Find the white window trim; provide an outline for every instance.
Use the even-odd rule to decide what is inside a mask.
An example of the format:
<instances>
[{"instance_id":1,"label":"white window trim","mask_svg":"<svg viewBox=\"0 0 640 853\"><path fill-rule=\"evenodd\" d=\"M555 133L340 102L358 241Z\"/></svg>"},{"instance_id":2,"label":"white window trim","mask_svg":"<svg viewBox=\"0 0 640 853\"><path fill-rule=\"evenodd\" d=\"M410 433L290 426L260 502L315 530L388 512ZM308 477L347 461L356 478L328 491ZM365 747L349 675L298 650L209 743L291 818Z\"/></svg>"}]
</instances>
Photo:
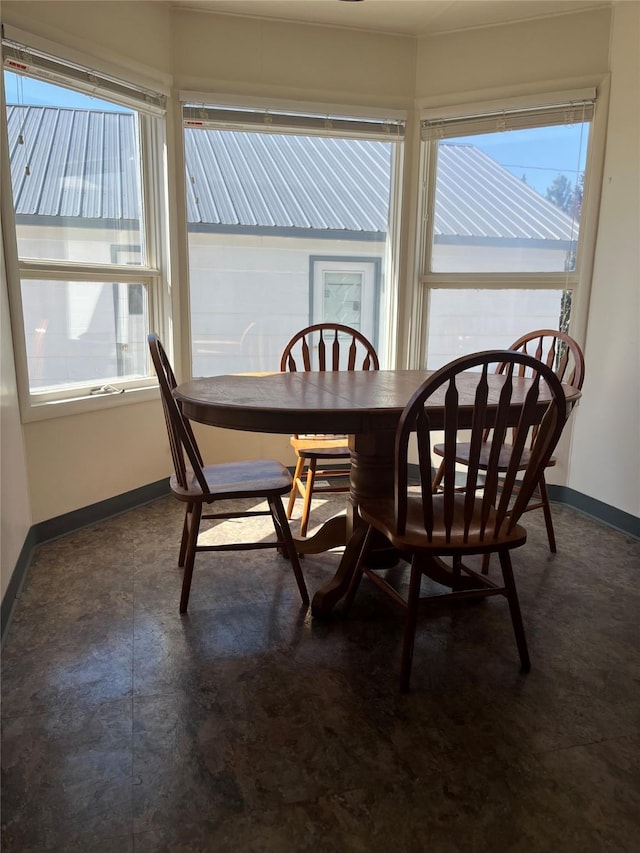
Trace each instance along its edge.
<instances>
[{"instance_id":1,"label":"white window trim","mask_svg":"<svg viewBox=\"0 0 640 853\"><path fill-rule=\"evenodd\" d=\"M12 194L8 191L2 194L3 235L19 406L23 423L138 403L159 397L157 379L149 362L149 376L119 381L116 386L123 392L98 394L90 392L100 383L84 383L50 392L30 391L22 307L21 280L25 277L67 280L125 281L147 285L149 331L157 331L166 341L167 348L171 353L171 316L166 139L166 125L161 116L165 113L157 107L163 100L166 86L158 85L153 88L162 96L157 103L146 109L144 96L134 108L139 112L141 173L144 214L142 220L145 231L145 243L148 262L146 266L124 265L93 265L18 258ZM1 97L3 154L0 163L0 176L5 187L11 187L11 175L6 138L6 107L3 80ZM66 63L75 64L86 56L46 42L46 51L62 65ZM30 42L36 50L43 50L37 39L4 27L5 38ZM123 75L122 69L118 68L111 74L131 83L132 90L142 85L135 75ZM109 64L101 62L99 71L109 77ZM121 99L111 98L128 106ZM71 85L79 91L83 88Z\"/></svg>"}]
</instances>

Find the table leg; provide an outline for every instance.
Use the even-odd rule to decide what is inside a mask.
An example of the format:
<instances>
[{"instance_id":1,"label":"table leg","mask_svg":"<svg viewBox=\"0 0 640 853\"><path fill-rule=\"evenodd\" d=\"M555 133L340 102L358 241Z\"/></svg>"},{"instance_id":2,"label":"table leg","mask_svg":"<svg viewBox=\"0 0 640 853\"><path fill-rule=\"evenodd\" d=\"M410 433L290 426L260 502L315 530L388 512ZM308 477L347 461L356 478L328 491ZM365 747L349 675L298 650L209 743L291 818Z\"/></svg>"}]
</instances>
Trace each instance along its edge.
<instances>
[{"instance_id":1,"label":"table leg","mask_svg":"<svg viewBox=\"0 0 640 853\"><path fill-rule=\"evenodd\" d=\"M315 593L312 603L313 616L327 616L339 600L345 595L352 578L363 537L352 535L365 525L358 513L359 502L363 499L376 499L393 496L394 483L394 453L395 429L373 433L360 434L348 437L351 456L350 491L347 503L346 526L346 546L335 574L331 581ZM397 559L397 555L390 556L388 545L372 556L381 565L392 565Z\"/></svg>"}]
</instances>

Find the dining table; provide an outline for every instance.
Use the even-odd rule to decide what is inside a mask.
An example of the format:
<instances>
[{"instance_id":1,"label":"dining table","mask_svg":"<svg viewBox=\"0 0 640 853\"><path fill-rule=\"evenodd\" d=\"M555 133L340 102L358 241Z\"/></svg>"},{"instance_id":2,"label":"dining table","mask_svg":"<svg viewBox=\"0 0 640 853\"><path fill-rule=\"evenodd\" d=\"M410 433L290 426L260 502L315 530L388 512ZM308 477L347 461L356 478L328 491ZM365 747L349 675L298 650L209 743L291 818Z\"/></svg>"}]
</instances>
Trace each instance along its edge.
<instances>
[{"instance_id":1,"label":"dining table","mask_svg":"<svg viewBox=\"0 0 640 853\"><path fill-rule=\"evenodd\" d=\"M361 538L353 535L364 525L357 512L360 501L393 496L395 432L402 413L411 396L434 371L398 369L369 371L285 372L222 375L192 379L177 386L173 393L185 417L199 423L227 429L276 434L327 433L347 435L351 459L349 492L344 512L334 516L308 537L295 537L297 551L302 554L320 553L339 546L345 546L335 574L329 582L315 592L312 602L312 614L319 617L328 615L346 593L355 567ZM471 424L475 391L480 374L472 371L460 375L459 385L460 427ZM514 376L510 426L516 426L519 410L532 380ZM444 395L442 390L428 401L432 429L442 427ZM497 402L505 377L495 373L488 377L489 388L488 411ZM568 409L577 402L581 392L564 385ZM539 403L541 416L545 408L545 396L542 392ZM378 557L384 562L386 549L380 548Z\"/></svg>"}]
</instances>

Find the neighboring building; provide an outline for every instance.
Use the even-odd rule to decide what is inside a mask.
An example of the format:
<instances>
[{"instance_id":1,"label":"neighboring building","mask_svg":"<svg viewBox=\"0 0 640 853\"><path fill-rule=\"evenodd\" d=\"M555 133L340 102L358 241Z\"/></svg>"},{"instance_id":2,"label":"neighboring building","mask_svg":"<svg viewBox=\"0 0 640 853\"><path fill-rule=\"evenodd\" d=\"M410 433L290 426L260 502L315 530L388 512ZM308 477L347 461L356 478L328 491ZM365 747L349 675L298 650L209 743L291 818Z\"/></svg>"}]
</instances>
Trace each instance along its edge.
<instances>
[{"instance_id":1,"label":"neighboring building","mask_svg":"<svg viewBox=\"0 0 640 853\"><path fill-rule=\"evenodd\" d=\"M332 318L360 328L377 343L378 307L382 289L390 191L392 144L373 141L186 128L185 135L193 371L195 375L275 368L282 341L308 322ZM135 116L125 113L60 108L8 106L9 143L18 240L22 257L131 264L139 263L144 249L139 229L141 193L137 184ZM440 144L433 263L435 272L559 271L578 237L572 219L473 145ZM32 388L74 379L72 372L92 357L92 345L110 336L116 343L111 365L102 365L95 375L146 372L145 301L141 286L110 282L91 286L81 282L50 283L51 299L42 282L26 282L22 294ZM59 287L67 287L70 311L61 304Z\"/></svg>"}]
</instances>

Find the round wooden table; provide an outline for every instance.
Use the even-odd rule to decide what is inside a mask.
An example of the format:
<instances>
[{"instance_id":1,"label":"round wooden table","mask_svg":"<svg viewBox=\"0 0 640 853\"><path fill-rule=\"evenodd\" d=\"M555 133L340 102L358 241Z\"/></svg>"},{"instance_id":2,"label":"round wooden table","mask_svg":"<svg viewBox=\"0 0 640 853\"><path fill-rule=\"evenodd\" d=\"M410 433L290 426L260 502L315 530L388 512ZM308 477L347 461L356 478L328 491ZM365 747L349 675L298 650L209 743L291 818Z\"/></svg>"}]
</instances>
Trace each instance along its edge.
<instances>
[{"instance_id":1,"label":"round wooden table","mask_svg":"<svg viewBox=\"0 0 640 853\"><path fill-rule=\"evenodd\" d=\"M299 553L317 553L342 544L346 547L336 574L330 583L315 593L312 604L313 615L326 615L346 592L354 566L355 549L349 547L353 531L360 523L357 508L361 499L382 497L394 493L394 445L396 428L406 402L432 372L413 370L376 371L308 372L230 375L196 379L179 385L174 392L184 414L190 420L214 426L245 431L285 434L298 433L342 433L348 435L351 455L350 493L347 502L346 514L329 520L317 533L304 539L296 538ZM459 386L462 427L464 423L465 393L468 389L469 419L479 373L469 372ZM519 405L524 399L530 380L514 377L513 408L515 425ZM489 375L489 405L497 400L504 378L498 375ZM436 396L430 401L432 426L437 429L442 402ZM568 405L572 405L580 396L580 392L566 387Z\"/></svg>"}]
</instances>

